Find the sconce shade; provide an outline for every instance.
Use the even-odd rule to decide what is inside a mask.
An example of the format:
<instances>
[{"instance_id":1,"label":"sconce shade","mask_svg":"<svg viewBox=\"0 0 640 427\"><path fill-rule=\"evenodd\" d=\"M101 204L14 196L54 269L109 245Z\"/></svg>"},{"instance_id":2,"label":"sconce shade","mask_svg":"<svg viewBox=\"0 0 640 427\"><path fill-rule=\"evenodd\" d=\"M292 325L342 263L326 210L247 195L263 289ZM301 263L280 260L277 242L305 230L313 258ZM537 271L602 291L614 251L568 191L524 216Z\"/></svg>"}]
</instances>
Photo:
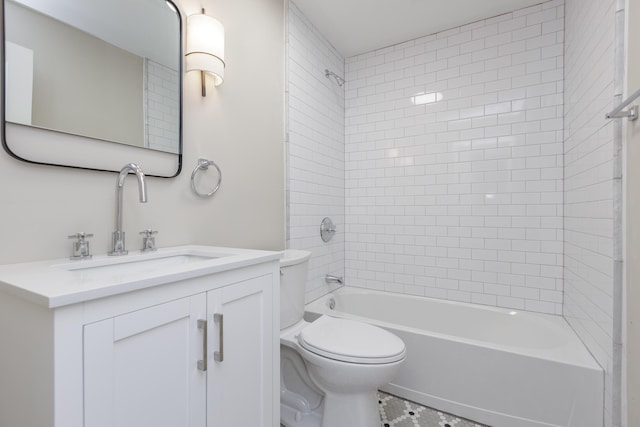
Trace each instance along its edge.
<instances>
[{"instance_id":1,"label":"sconce shade","mask_svg":"<svg viewBox=\"0 0 640 427\"><path fill-rule=\"evenodd\" d=\"M214 77L216 86L222 84L224 77L224 71L225 67L224 58L224 27L219 21L209 16L202 14L196 14L188 17L187 22L186 59L186 71L196 70L212 74Z\"/></svg>"}]
</instances>

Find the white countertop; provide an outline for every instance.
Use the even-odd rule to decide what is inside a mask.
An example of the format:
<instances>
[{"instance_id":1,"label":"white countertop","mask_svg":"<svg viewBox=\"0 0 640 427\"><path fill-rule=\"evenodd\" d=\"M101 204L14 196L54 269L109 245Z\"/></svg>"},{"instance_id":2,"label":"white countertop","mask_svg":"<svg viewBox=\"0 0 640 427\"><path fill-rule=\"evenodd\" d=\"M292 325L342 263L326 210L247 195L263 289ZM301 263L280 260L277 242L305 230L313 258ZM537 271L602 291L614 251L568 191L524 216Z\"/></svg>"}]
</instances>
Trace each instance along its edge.
<instances>
[{"instance_id":1,"label":"white countertop","mask_svg":"<svg viewBox=\"0 0 640 427\"><path fill-rule=\"evenodd\" d=\"M280 258L282 252L190 245L159 249L151 253L132 252L124 256L98 255L89 260L77 260L61 259L33 262L0 265L0 291L22 297L34 303L51 308L92 300L160 285L275 260ZM144 262L158 260L147 267L139 268ZM195 261L189 262L178 261L192 256ZM123 268L111 267L119 263Z\"/></svg>"}]
</instances>

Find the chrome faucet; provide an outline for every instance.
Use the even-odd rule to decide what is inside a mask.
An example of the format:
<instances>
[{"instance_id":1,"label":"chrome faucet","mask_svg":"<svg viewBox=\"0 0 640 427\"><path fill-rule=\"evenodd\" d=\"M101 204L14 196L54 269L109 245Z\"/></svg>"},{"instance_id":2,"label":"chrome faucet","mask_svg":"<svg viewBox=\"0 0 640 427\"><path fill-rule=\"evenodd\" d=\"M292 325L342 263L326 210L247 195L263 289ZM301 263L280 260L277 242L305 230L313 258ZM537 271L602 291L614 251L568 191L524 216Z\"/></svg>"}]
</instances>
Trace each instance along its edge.
<instances>
[{"instance_id":1,"label":"chrome faucet","mask_svg":"<svg viewBox=\"0 0 640 427\"><path fill-rule=\"evenodd\" d=\"M112 244L112 250L107 254L113 256L122 255L126 255L128 252L125 247L125 234L122 228L123 187L124 185L125 179L130 172L135 173L138 182L139 196L140 203L147 203L145 176L141 168L136 163L129 163L122 168L117 178L116 187L116 229L113 233Z\"/></svg>"},{"instance_id":2,"label":"chrome faucet","mask_svg":"<svg viewBox=\"0 0 640 427\"><path fill-rule=\"evenodd\" d=\"M325 277L325 281L327 284L336 283L343 285L344 283L343 277L339 277L328 274Z\"/></svg>"}]
</instances>

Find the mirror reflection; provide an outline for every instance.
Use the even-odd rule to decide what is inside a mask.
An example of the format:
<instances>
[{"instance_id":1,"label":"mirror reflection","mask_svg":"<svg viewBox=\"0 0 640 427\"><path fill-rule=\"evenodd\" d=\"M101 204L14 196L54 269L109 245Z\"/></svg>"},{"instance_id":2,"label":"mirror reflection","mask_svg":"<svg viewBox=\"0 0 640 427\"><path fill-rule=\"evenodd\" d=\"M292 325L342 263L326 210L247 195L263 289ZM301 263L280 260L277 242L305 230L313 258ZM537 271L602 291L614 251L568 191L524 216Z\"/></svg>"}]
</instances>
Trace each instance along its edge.
<instances>
[{"instance_id":1,"label":"mirror reflection","mask_svg":"<svg viewBox=\"0 0 640 427\"><path fill-rule=\"evenodd\" d=\"M180 18L173 6L163 0L55 0L5 0L5 120L11 123L177 154L180 148Z\"/></svg>"}]
</instances>

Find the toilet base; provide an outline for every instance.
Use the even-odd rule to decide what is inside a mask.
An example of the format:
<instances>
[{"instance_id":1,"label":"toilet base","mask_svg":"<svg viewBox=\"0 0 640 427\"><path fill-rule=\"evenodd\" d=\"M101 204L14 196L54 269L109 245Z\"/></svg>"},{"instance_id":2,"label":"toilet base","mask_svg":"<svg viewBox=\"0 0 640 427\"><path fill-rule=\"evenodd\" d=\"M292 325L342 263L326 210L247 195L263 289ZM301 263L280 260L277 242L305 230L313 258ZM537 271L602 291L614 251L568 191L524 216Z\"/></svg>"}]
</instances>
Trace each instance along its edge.
<instances>
[{"instance_id":1,"label":"toilet base","mask_svg":"<svg viewBox=\"0 0 640 427\"><path fill-rule=\"evenodd\" d=\"M314 411L306 411L281 403L280 408L280 421L282 426L287 427L334 427L338 426L361 427L381 427L381 423L376 392L370 394L346 395L339 394L325 395L323 404Z\"/></svg>"},{"instance_id":2,"label":"toilet base","mask_svg":"<svg viewBox=\"0 0 640 427\"><path fill-rule=\"evenodd\" d=\"M329 393L325 394L325 410L323 415L321 427L349 426L350 427L381 427L382 425L379 412L377 392L373 391L369 393L361 393L354 395L349 395Z\"/></svg>"},{"instance_id":3,"label":"toilet base","mask_svg":"<svg viewBox=\"0 0 640 427\"><path fill-rule=\"evenodd\" d=\"M281 403L280 408L280 422L283 427L322 427L322 419L321 414L314 411L310 412L304 412ZM322 410L322 406L318 409Z\"/></svg>"}]
</instances>

